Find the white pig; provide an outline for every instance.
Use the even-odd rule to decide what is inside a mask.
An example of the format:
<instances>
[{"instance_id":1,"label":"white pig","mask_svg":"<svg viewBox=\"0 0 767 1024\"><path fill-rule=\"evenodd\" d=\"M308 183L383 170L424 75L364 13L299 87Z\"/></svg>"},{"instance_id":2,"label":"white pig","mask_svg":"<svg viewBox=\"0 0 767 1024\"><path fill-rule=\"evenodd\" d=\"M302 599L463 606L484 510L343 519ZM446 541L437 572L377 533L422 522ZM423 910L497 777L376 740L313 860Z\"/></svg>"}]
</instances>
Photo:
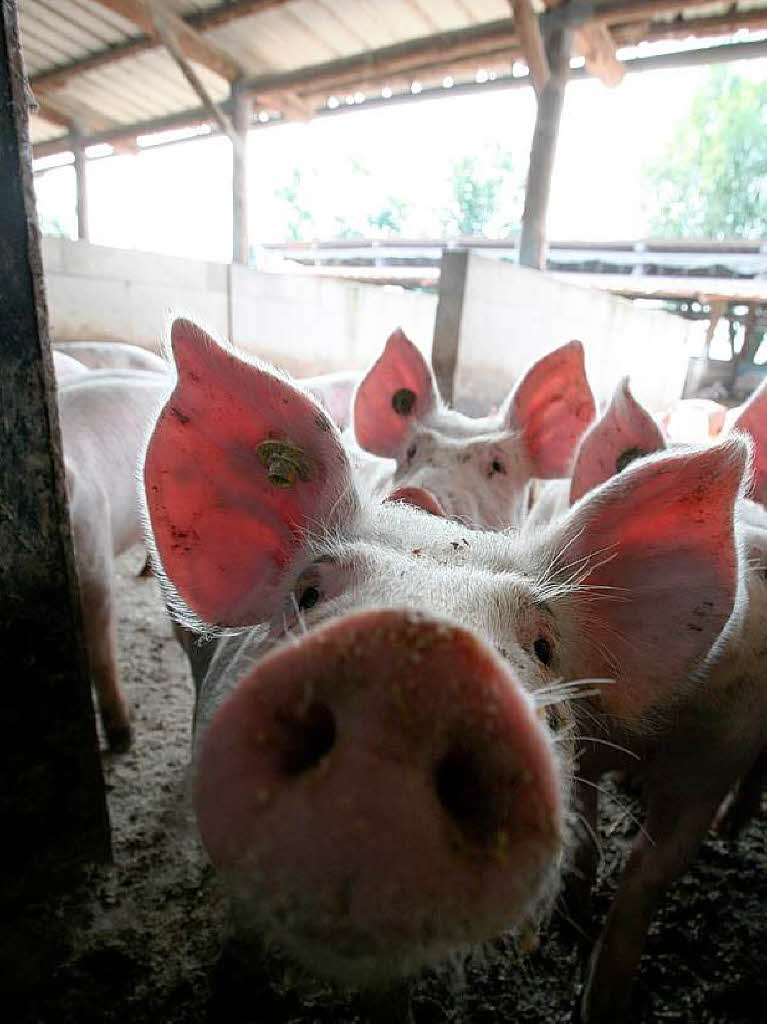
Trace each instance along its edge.
<instances>
[{"instance_id":1,"label":"white pig","mask_svg":"<svg viewBox=\"0 0 767 1024\"><path fill-rule=\"evenodd\" d=\"M143 472L148 521L168 602L183 622L214 632L240 631L222 639L200 675L194 747L196 812L202 839L215 864L229 880L241 918L249 919L314 968L358 984L400 975L459 946L525 920L551 899L562 846L574 747L583 752L578 777L590 779L639 755L648 787L646 828L637 840L596 953L580 1011L589 1023L620 1021L655 903L690 860L724 796L764 747L767 696L757 650L748 641L761 610L746 585L734 511L747 463L747 443L737 437L709 449L667 453L635 462L575 504L562 519L531 535L476 531L400 503L361 503L341 441L323 413L284 379L221 348L192 323L176 321L171 334L178 379L149 439Z\"/></svg>"},{"instance_id":2,"label":"white pig","mask_svg":"<svg viewBox=\"0 0 767 1024\"><path fill-rule=\"evenodd\" d=\"M112 750L125 750L131 743L130 711L120 686L116 649L116 614L114 604L114 557L143 539L136 484L136 470L148 424L167 393L170 382L156 374L125 371L92 371L58 387L58 400L71 523L90 671L108 744Z\"/></svg>"},{"instance_id":3,"label":"white pig","mask_svg":"<svg viewBox=\"0 0 767 1024\"><path fill-rule=\"evenodd\" d=\"M101 370L133 370L168 374L168 363L158 355L144 348L128 343L109 341L83 341L81 342L54 342L54 352L59 352L76 359L90 369Z\"/></svg>"},{"instance_id":4,"label":"white pig","mask_svg":"<svg viewBox=\"0 0 767 1024\"><path fill-rule=\"evenodd\" d=\"M57 385L89 372L88 367L76 359L64 353L54 349L52 353L54 369Z\"/></svg>"},{"instance_id":5,"label":"white pig","mask_svg":"<svg viewBox=\"0 0 767 1024\"><path fill-rule=\"evenodd\" d=\"M373 454L397 460L391 487L419 487L431 493L448 516L461 517L470 525L494 529L520 525L526 511L528 486L532 478L560 477L568 473L577 441L595 415L595 402L585 374L583 346L575 340L538 359L522 376L498 412L482 418L471 418L447 407L441 398L431 369L417 348L399 329L388 338L383 353L364 378L355 395L353 426L358 444Z\"/></svg>"}]
</instances>

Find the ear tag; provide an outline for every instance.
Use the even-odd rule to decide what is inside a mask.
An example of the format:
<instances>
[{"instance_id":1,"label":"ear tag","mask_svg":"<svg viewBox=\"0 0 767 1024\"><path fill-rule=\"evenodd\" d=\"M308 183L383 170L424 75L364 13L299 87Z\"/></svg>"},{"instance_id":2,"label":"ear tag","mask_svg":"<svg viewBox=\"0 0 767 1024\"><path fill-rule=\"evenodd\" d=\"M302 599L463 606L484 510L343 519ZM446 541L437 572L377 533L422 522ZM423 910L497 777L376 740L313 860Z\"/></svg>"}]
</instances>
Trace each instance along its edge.
<instances>
[{"instance_id":1,"label":"ear tag","mask_svg":"<svg viewBox=\"0 0 767 1024\"><path fill-rule=\"evenodd\" d=\"M261 442L256 449L258 460L266 467L268 480L272 485L285 489L290 488L296 482L296 477L303 482L307 482L311 476L311 462L309 456L299 447L286 440L276 440L271 439Z\"/></svg>"},{"instance_id":2,"label":"ear tag","mask_svg":"<svg viewBox=\"0 0 767 1024\"><path fill-rule=\"evenodd\" d=\"M413 391L407 388L401 388L393 394L391 404L395 412L400 415L409 415L412 411L415 404L417 396Z\"/></svg>"},{"instance_id":3,"label":"ear tag","mask_svg":"<svg viewBox=\"0 0 767 1024\"><path fill-rule=\"evenodd\" d=\"M637 447L631 447L620 453L616 460L616 472L620 473L630 464L637 459L644 457L649 453Z\"/></svg>"}]
</instances>

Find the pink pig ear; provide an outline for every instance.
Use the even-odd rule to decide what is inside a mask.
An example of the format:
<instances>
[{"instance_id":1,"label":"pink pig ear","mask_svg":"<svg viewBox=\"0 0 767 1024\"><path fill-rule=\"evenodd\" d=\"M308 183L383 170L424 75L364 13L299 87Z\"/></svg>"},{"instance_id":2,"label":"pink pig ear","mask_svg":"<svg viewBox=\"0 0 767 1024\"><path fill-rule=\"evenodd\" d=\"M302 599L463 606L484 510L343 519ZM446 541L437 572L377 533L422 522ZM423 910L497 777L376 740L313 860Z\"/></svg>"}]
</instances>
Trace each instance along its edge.
<instances>
[{"instance_id":1,"label":"pink pig ear","mask_svg":"<svg viewBox=\"0 0 767 1024\"><path fill-rule=\"evenodd\" d=\"M507 402L506 413L510 428L522 430L528 452L533 462L533 475L541 478L566 477L578 441L594 417L596 409L594 398L586 376L583 345L574 340L544 356L530 367L514 389Z\"/></svg>"},{"instance_id":2,"label":"pink pig ear","mask_svg":"<svg viewBox=\"0 0 767 1024\"><path fill-rule=\"evenodd\" d=\"M313 401L281 378L238 357L218 345L203 330L186 320L175 320L172 329L172 346L178 375L176 387L160 413L147 447L143 476L150 525L172 602L182 602L201 622L218 627L236 627L265 621L278 607L309 527L334 523L354 506L349 465L337 431Z\"/></svg>"},{"instance_id":3,"label":"pink pig ear","mask_svg":"<svg viewBox=\"0 0 767 1024\"><path fill-rule=\"evenodd\" d=\"M591 490L625 468L635 459L665 449L666 445L661 431L653 418L631 394L628 377L624 377L619 383L608 407L603 414L590 428L582 438L575 459L570 490L570 502L575 502Z\"/></svg>"},{"instance_id":4,"label":"pink pig ear","mask_svg":"<svg viewBox=\"0 0 767 1024\"><path fill-rule=\"evenodd\" d=\"M444 517L445 512L437 498L427 489L417 486L407 486L396 488L384 499L384 503L389 502L400 502L423 510L433 515Z\"/></svg>"},{"instance_id":5,"label":"pink pig ear","mask_svg":"<svg viewBox=\"0 0 767 1024\"><path fill-rule=\"evenodd\" d=\"M431 369L420 352L401 330L397 329L388 339L383 352L359 385L354 400L354 429L358 444L363 448L379 456L396 457L414 422L424 417L433 407L437 399L437 387Z\"/></svg>"},{"instance_id":6,"label":"pink pig ear","mask_svg":"<svg viewBox=\"0 0 767 1024\"><path fill-rule=\"evenodd\" d=\"M611 678L615 683L597 687L602 710L638 732L655 726L712 647L732 612L736 592L739 556L734 530L734 507L748 462L748 444L741 438L733 438L714 447L659 456L634 464L580 501L550 536L543 558L554 556L549 584L561 583L563 595L552 599L561 606L562 641L572 657L567 666L568 678Z\"/></svg>"},{"instance_id":7,"label":"pink pig ear","mask_svg":"<svg viewBox=\"0 0 767 1024\"><path fill-rule=\"evenodd\" d=\"M753 394L732 422L729 430L747 434L752 438L754 454L754 475L749 496L763 504L767 504L767 380L765 380Z\"/></svg>"}]
</instances>

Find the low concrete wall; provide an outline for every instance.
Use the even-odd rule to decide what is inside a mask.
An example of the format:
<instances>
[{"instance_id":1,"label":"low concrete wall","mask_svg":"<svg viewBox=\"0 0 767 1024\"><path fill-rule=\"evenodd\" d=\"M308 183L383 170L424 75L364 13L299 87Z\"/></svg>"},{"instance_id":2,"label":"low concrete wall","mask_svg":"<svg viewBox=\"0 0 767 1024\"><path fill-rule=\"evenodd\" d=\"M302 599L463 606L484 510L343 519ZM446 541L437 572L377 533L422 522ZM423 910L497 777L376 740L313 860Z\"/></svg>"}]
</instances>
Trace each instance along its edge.
<instances>
[{"instance_id":1,"label":"low concrete wall","mask_svg":"<svg viewBox=\"0 0 767 1024\"><path fill-rule=\"evenodd\" d=\"M705 324L691 322L664 312L649 310L598 289L564 284L551 275L471 254L468 260L462 308L459 316L457 362L454 389L454 405L476 415L501 402L516 379L530 362L575 337L584 342L589 377L599 402L608 400L619 378L629 374L634 395L651 410L660 411L681 395L689 354L705 335Z\"/></svg>"},{"instance_id":2,"label":"low concrete wall","mask_svg":"<svg viewBox=\"0 0 767 1024\"><path fill-rule=\"evenodd\" d=\"M245 268L91 245L62 238L43 238L44 269L53 341L122 340L159 352L163 332L171 316L181 314L193 319L225 338L299 376L343 369L365 368L380 352L390 331L401 325L430 358L436 295L290 273L268 273Z\"/></svg>"}]
</instances>

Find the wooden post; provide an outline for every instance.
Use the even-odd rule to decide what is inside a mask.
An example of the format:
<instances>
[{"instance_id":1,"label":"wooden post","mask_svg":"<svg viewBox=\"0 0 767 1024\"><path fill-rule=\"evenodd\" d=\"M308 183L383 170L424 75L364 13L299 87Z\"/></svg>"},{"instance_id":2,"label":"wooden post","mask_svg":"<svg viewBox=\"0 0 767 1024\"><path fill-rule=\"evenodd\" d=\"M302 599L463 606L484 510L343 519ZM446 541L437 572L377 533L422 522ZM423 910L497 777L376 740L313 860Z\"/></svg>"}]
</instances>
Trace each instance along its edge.
<instances>
[{"instance_id":1,"label":"wooden post","mask_svg":"<svg viewBox=\"0 0 767 1024\"><path fill-rule=\"evenodd\" d=\"M572 29L564 25L554 25L546 36L546 46L550 75L538 97L537 112L530 156L522 224L519 261L522 265L544 270L546 259L546 223L556 146L567 80L572 42Z\"/></svg>"},{"instance_id":2,"label":"wooden post","mask_svg":"<svg viewBox=\"0 0 767 1024\"><path fill-rule=\"evenodd\" d=\"M247 265L249 252L247 213L247 134L249 126L252 101L245 96L233 90L232 98L233 102L232 119L237 142L232 141L233 159L232 191L233 197L233 262Z\"/></svg>"},{"instance_id":3,"label":"wooden post","mask_svg":"<svg viewBox=\"0 0 767 1024\"><path fill-rule=\"evenodd\" d=\"M446 402L452 403L460 337L466 280L470 253L466 250L444 251L442 256L438 299L432 349L432 365L441 395Z\"/></svg>"},{"instance_id":4,"label":"wooden post","mask_svg":"<svg viewBox=\"0 0 767 1024\"><path fill-rule=\"evenodd\" d=\"M106 859L110 853L109 829L83 638L66 495L33 186L22 59L14 0L0 0L0 277L3 295L0 343L0 645L4 677L0 689L0 819L4 827L0 849L0 903L19 905L36 896L58 869L86 859Z\"/></svg>"},{"instance_id":5,"label":"wooden post","mask_svg":"<svg viewBox=\"0 0 767 1024\"><path fill-rule=\"evenodd\" d=\"M86 161L83 143L78 140L74 147L74 164L76 180L76 204L78 239L88 241L89 237L87 193L87 180Z\"/></svg>"}]
</instances>

